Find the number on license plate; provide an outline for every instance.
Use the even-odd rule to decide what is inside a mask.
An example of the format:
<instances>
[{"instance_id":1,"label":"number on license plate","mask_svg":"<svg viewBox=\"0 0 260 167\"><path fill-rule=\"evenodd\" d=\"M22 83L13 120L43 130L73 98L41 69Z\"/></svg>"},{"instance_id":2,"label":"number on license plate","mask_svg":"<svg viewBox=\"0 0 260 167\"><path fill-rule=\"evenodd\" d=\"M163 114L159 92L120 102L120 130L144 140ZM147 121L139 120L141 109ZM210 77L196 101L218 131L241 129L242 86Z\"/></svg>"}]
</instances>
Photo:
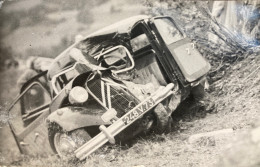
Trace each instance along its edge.
<instances>
[{"instance_id":1,"label":"number on license plate","mask_svg":"<svg viewBox=\"0 0 260 167\"><path fill-rule=\"evenodd\" d=\"M131 111L124 116L123 121L125 124L125 125L129 124L136 119L145 112L151 109L151 108L155 103L153 99L151 98L137 108Z\"/></svg>"}]
</instances>

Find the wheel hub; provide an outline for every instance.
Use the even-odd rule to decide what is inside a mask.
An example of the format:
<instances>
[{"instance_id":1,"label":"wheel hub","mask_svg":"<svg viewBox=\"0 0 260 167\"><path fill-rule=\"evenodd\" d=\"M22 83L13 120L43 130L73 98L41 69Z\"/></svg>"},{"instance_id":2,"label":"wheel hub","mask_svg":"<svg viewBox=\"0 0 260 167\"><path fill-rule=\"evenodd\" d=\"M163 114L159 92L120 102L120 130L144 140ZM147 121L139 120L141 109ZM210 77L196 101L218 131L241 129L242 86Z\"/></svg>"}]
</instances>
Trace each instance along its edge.
<instances>
[{"instance_id":1,"label":"wheel hub","mask_svg":"<svg viewBox=\"0 0 260 167\"><path fill-rule=\"evenodd\" d=\"M55 137L54 138L54 142L57 153L62 157L65 157L71 154L76 148L76 144L71 137L64 133L56 133Z\"/></svg>"}]
</instances>

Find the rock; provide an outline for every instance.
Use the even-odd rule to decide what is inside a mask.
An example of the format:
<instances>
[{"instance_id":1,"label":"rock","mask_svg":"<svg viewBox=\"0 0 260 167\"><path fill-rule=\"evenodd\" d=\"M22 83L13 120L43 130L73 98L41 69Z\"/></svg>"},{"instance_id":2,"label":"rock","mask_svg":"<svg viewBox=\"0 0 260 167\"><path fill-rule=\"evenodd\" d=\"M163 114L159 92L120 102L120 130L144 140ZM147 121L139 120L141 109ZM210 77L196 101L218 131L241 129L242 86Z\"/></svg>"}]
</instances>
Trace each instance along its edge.
<instances>
[{"instance_id":1,"label":"rock","mask_svg":"<svg viewBox=\"0 0 260 167\"><path fill-rule=\"evenodd\" d=\"M232 166L241 167L259 167L260 161L259 156L260 158L260 127L257 127L253 129L243 133L235 139L232 143L220 156L219 162L217 162L216 166L227 167L234 167Z\"/></svg>"},{"instance_id":2,"label":"rock","mask_svg":"<svg viewBox=\"0 0 260 167\"><path fill-rule=\"evenodd\" d=\"M233 133L233 129L225 129L216 131L209 132L196 134L189 137L188 141L191 145L192 144L203 146L215 146L217 142L221 139L223 139L232 135Z\"/></svg>"}]
</instances>

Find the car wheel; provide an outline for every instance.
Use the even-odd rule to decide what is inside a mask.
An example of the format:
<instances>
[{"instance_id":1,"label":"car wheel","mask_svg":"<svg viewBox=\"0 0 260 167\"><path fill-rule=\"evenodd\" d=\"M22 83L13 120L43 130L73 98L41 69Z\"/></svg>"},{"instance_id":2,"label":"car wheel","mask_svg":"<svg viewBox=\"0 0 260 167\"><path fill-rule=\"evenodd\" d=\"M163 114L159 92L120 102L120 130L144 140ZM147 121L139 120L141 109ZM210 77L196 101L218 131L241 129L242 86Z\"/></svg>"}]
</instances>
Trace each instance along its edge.
<instances>
[{"instance_id":1,"label":"car wheel","mask_svg":"<svg viewBox=\"0 0 260 167\"><path fill-rule=\"evenodd\" d=\"M165 133L169 133L171 131L173 120L168 114L164 106L162 105L164 104L159 103L154 110L155 115L157 119L156 119L155 132L160 134Z\"/></svg>"},{"instance_id":2,"label":"car wheel","mask_svg":"<svg viewBox=\"0 0 260 167\"><path fill-rule=\"evenodd\" d=\"M54 152L60 157L63 159L74 158L74 151L81 146L91 139L90 135L83 129L78 129L71 132L66 132L64 131L60 128L55 128L55 130L52 130L49 135L50 143Z\"/></svg>"}]
</instances>

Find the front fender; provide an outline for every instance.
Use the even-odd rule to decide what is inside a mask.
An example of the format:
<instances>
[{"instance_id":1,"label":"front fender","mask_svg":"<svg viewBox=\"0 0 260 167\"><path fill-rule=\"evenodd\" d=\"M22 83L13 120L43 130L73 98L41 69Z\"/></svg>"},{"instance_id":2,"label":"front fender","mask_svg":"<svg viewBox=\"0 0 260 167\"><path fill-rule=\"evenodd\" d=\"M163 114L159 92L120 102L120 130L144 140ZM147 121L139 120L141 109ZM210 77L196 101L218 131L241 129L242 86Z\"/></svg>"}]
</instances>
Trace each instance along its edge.
<instances>
[{"instance_id":1,"label":"front fender","mask_svg":"<svg viewBox=\"0 0 260 167\"><path fill-rule=\"evenodd\" d=\"M67 131L67 132L80 128L91 126L104 125L108 125L112 123L108 122L104 122L101 118L101 115L105 112L104 110L96 109L90 109L83 107L63 107L65 108L61 108L52 113L48 116L47 121L49 124L54 123L58 124L59 126L63 128L63 130Z\"/></svg>"}]
</instances>

